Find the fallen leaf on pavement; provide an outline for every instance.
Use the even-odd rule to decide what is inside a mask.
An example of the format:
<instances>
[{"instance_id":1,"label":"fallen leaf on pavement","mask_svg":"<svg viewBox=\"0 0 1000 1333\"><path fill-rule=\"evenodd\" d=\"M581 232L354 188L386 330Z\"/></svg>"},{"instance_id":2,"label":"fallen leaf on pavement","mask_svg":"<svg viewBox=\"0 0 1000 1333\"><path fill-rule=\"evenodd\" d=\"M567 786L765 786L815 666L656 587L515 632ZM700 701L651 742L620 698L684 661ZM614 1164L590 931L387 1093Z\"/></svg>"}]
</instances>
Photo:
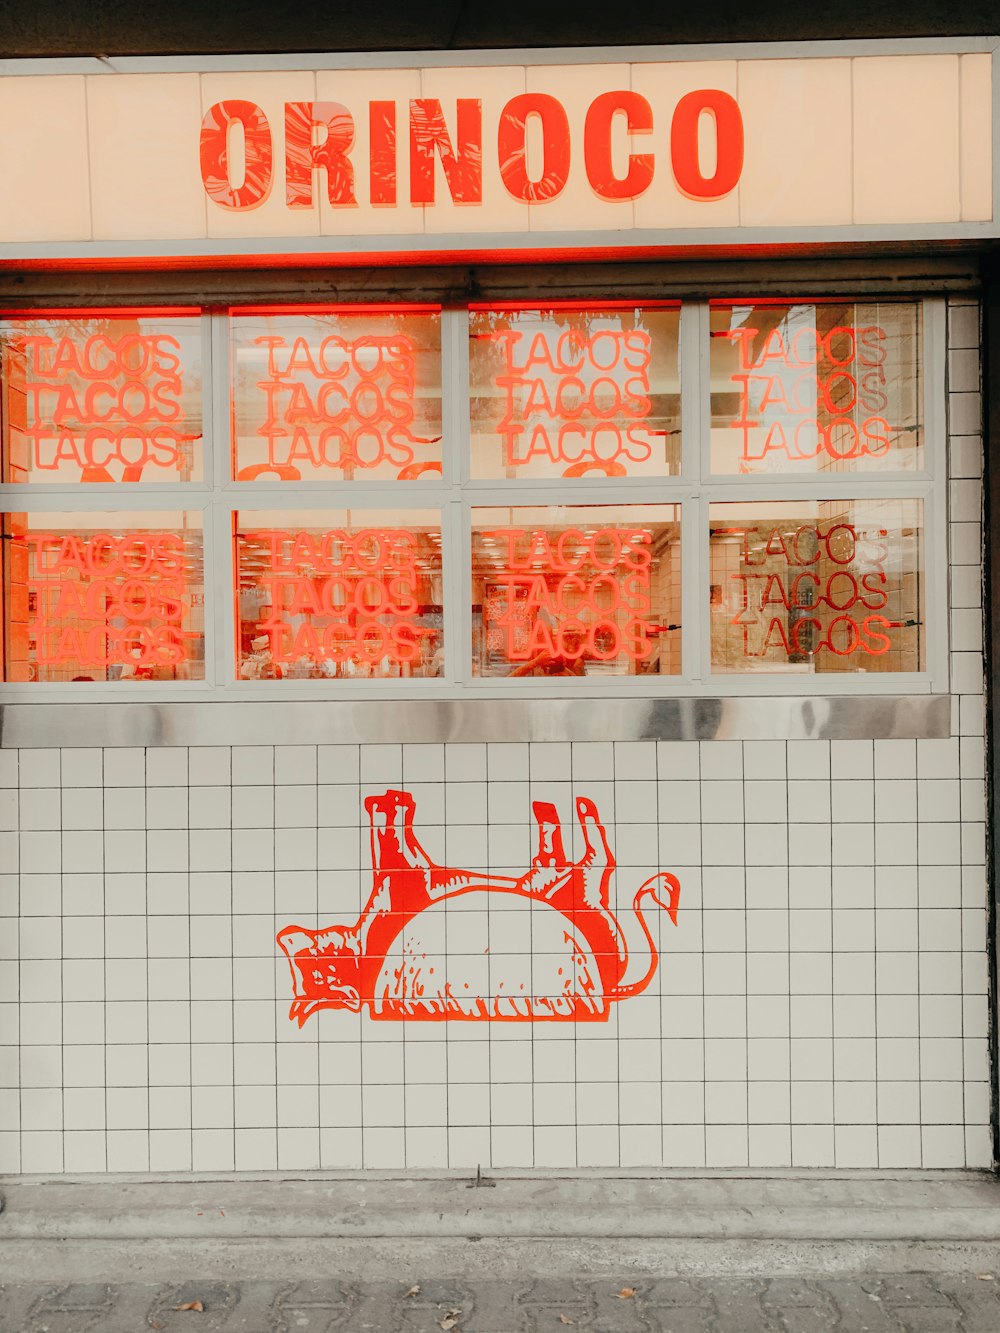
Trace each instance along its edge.
<instances>
[{"instance_id":1,"label":"fallen leaf on pavement","mask_svg":"<svg viewBox=\"0 0 1000 1333\"><path fill-rule=\"evenodd\" d=\"M443 1330L447 1331L455 1328L459 1320L449 1315L443 1319L438 1321L439 1327Z\"/></svg>"},{"instance_id":2,"label":"fallen leaf on pavement","mask_svg":"<svg viewBox=\"0 0 1000 1333\"><path fill-rule=\"evenodd\" d=\"M630 1287L624 1287L617 1293L618 1299L630 1299L635 1297L635 1289Z\"/></svg>"},{"instance_id":3,"label":"fallen leaf on pavement","mask_svg":"<svg viewBox=\"0 0 1000 1333\"><path fill-rule=\"evenodd\" d=\"M418 1284L413 1284L404 1294L404 1298L413 1297L421 1293L421 1286Z\"/></svg>"},{"instance_id":4,"label":"fallen leaf on pavement","mask_svg":"<svg viewBox=\"0 0 1000 1333\"><path fill-rule=\"evenodd\" d=\"M197 1312L204 1312L204 1308L203 1304L199 1299L191 1302L183 1304L172 1308L178 1312L188 1311Z\"/></svg>"}]
</instances>

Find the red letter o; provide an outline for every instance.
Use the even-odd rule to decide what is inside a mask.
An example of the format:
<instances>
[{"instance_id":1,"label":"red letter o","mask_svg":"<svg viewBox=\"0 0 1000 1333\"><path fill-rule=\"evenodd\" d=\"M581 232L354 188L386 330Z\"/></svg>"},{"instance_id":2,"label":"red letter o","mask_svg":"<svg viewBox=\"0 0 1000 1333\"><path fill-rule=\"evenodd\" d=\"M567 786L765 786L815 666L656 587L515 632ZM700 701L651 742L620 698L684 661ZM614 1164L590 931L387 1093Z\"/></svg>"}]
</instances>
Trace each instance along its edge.
<instances>
[{"instance_id":1,"label":"red letter o","mask_svg":"<svg viewBox=\"0 0 1000 1333\"><path fill-rule=\"evenodd\" d=\"M742 118L738 104L732 96L720 90L705 89L691 92L680 99L675 110L671 127L671 160L676 183L682 193L695 200L712 201L723 197L734 189L741 175L744 155L744 135ZM703 113L711 113L715 123L717 150L715 174L707 179L701 172L698 147L699 122Z\"/></svg>"},{"instance_id":2,"label":"red letter o","mask_svg":"<svg viewBox=\"0 0 1000 1333\"><path fill-rule=\"evenodd\" d=\"M553 96L541 93L526 93L515 96L508 102L501 113L498 130L498 148L500 172L506 189L516 199L526 202L543 202L556 197L566 185L570 164L570 131L568 117L562 104ZM543 169L539 181L530 180L527 173L526 150L526 120L532 114L540 116L543 133Z\"/></svg>"},{"instance_id":3,"label":"red letter o","mask_svg":"<svg viewBox=\"0 0 1000 1333\"><path fill-rule=\"evenodd\" d=\"M270 191L272 179L272 142L269 124L262 109L252 102L234 100L216 103L206 114L202 123L200 143L201 174L206 192L215 203L230 209L251 209L263 203ZM229 137L231 125L237 121L242 125L245 145L245 170L243 184L234 190L229 179Z\"/></svg>"}]
</instances>

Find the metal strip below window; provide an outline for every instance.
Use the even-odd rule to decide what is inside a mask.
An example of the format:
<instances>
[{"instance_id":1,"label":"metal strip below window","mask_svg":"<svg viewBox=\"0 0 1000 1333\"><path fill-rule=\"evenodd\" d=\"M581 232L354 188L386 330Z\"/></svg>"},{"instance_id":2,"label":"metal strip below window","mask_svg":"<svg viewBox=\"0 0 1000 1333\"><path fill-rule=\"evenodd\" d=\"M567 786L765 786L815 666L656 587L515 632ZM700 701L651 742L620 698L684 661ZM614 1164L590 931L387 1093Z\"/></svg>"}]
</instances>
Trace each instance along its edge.
<instances>
[{"instance_id":1,"label":"metal strip below window","mask_svg":"<svg viewBox=\"0 0 1000 1333\"><path fill-rule=\"evenodd\" d=\"M540 699L341 701L196 702L87 704L17 704L0 707L0 748L411 743L755 740L936 739L951 735L951 696L886 696L642 698L590 700Z\"/></svg>"}]
</instances>

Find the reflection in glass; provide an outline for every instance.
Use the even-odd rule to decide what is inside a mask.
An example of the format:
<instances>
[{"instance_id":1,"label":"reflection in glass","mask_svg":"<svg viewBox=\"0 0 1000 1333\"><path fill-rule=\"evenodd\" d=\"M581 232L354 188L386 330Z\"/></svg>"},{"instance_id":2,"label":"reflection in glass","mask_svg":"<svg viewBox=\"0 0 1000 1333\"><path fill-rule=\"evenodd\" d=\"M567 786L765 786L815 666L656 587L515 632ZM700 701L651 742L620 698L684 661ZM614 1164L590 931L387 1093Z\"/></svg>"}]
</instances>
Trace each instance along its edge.
<instances>
[{"instance_id":1,"label":"reflection in glass","mask_svg":"<svg viewBox=\"0 0 1000 1333\"><path fill-rule=\"evenodd\" d=\"M798 501L721 503L710 505L710 611L713 672L853 673L922 671L925 657L922 501L898 499L871 499L851 501Z\"/></svg>"},{"instance_id":2,"label":"reflection in glass","mask_svg":"<svg viewBox=\"0 0 1000 1333\"><path fill-rule=\"evenodd\" d=\"M745 473L837 474L923 468L923 375L921 306L916 302L830 302L811 304L754 303L713 306L711 313L711 471L717 475Z\"/></svg>"},{"instance_id":3,"label":"reflection in glass","mask_svg":"<svg viewBox=\"0 0 1000 1333\"><path fill-rule=\"evenodd\" d=\"M473 671L478 676L519 678L533 676L631 676L680 673L680 513L678 505L485 508L473 509Z\"/></svg>"},{"instance_id":4,"label":"reflection in glass","mask_svg":"<svg viewBox=\"0 0 1000 1333\"><path fill-rule=\"evenodd\" d=\"M204 591L202 530L200 513L142 512L5 514L4 518L3 566L5 603L4 680L19 682L168 681L204 679Z\"/></svg>"},{"instance_id":5,"label":"reflection in glass","mask_svg":"<svg viewBox=\"0 0 1000 1333\"><path fill-rule=\"evenodd\" d=\"M243 511L236 515L235 539L239 637L236 668L239 679L320 679L431 678L444 674L440 516L437 511Z\"/></svg>"},{"instance_id":6,"label":"reflection in glass","mask_svg":"<svg viewBox=\"0 0 1000 1333\"><path fill-rule=\"evenodd\" d=\"M664 476L680 472L680 389L678 356L679 308L608 306L597 308L474 309L470 312L471 474L474 478L534 479L541 478Z\"/></svg>"},{"instance_id":7,"label":"reflection in glass","mask_svg":"<svg viewBox=\"0 0 1000 1333\"><path fill-rule=\"evenodd\" d=\"M202 479L202 386L200 318L135 313L4 319L0 323L3 480L9 483L175 483Z\"/></svg>"},{"instance_id":8,"label":"reflection in glass","mask_svg":"<svg viewBox=\"0 0 1000 1333\"><path fill-rule=\"evenodd\" d=\"M234 475L239 481L367 481L437 479L442 471L441 358L440 316L436 313L374 308L361 312L308 310L291 313L233 310L231 324Z\"/></svg>"}]
</instances>

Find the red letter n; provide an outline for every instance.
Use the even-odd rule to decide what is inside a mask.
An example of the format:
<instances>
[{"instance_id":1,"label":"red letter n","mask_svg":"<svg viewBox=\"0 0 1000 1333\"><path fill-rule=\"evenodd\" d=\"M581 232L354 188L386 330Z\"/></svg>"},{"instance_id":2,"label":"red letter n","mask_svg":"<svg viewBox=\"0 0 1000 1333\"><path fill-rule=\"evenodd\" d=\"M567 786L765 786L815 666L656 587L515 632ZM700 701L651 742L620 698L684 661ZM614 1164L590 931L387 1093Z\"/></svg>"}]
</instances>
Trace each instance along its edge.
<instances>
[{"instance_id":1,"label":"red letter n","mask_svg":"<svg viewBox=\"0 0 1000 1333\"><path fill-rule=\"evenodd\" d=\"M453 149L439 99L410 99L410 195L412 204L433 204L435 200L434 166L435 154L439 155L451 197L456 204L477 204L482 202L482 107L480 99L458 98L457 103L457 125L456 144Z\"/></svg>"}]
</instances>

